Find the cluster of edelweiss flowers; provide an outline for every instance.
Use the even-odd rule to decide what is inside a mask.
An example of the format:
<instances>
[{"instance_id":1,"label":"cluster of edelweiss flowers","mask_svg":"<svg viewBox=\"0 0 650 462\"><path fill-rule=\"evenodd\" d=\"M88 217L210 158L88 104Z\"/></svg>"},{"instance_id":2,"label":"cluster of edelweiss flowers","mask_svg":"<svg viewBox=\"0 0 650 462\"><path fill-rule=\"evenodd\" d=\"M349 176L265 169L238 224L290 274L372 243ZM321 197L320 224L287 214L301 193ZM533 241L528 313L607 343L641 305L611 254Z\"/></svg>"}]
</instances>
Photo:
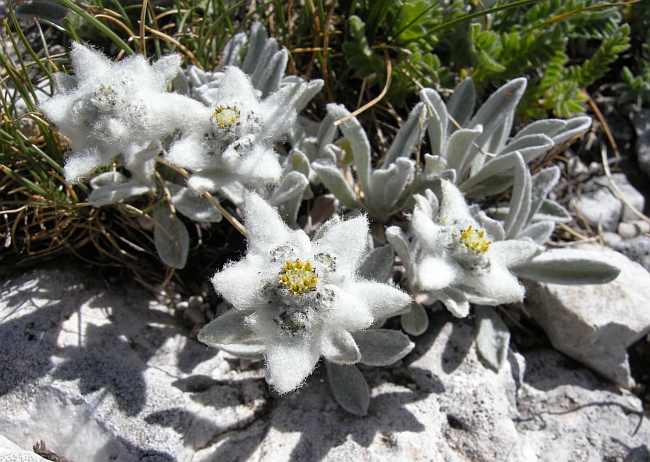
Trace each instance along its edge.
<instances>
[{"instance_id":1,"label":"cluster of edelweiss flowers","mask_svg":"<svg viewBox=\"0 0 650 462\"><path fill-rule=\"evenodd\" d=\"M98 185L110 189L114 201L128 197L128 193L116 193L120 188L141 194L143 189L155 192L155 159L161 153L169 163L190 171L187 189L197 195L205 191L217 192L236 182L251 191L261 184L276 184L283 175L280 156L273 147L291 132L308 93L318 89L298 79L289 80L263 99L248 75L236 66L227 66L200 92L201 100L167 90L171 82L181 72L179 55L167 56L150 65L143 56L131 56L115 64L96 51L75 43L71 55L75 75L55 74L55 95L40 104L41 111L71 140L73 151L64 167L67 181L80 182L99 168L109 166L118 155L132 177L120 177L120 184ZM391 284L362 278L359 274L360 263L372 249L368 219L362 214L345 220L336 216L317 229L311 239L305 232L287 227L274 207L256 192L247 192L242 209L249 247L244 259L228 264L211 279L217 292L234 307L201 330L198 340L223 348L233 344L256 345L265 358L268 382L280 393L288 393L301 385L322 356L333 363L353 364L362 360L360 349L352 333L373 327L389 316L402 312L412 301L411 295ZM385 232L406 270L404 285L410 293L426 292L437 296L456 316L467 316L470 302L494 305L523 299L525 289L508 269L523 264L539 251L533 242L505 240L502 225L475 208L470 208L458 188L449 181L441 180L441 204L431 190L415 199L417 204L410 217L411 231L406 234L399 228L391 227Z\"/></svg>"}]
</instances>

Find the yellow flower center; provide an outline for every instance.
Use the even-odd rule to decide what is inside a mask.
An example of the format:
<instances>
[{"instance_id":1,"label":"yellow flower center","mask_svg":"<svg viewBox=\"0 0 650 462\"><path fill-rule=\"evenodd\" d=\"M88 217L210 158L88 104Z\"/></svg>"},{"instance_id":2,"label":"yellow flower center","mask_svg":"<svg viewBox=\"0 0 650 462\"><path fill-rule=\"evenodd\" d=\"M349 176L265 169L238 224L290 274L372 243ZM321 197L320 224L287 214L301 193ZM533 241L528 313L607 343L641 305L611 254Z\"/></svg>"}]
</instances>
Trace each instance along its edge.
<instances>
[{"instance_id":1,"label":"yellow flower center","mask_svg":"<svg viewBox=\"0 0 650 462\"><path fill-rule=\"evenodd\" d=\"M482 230L478 231L474 229L470 224L469 227L461 232L461 238L462 242L466 245L466 247L478 253L483 253L487 251L492 242L492 241L484 237L485 231Z\"/></svg>"},{"instance_id":2,"label":"yellow flower center","mask_svg":"<svg viewBox=\"0 0 650 462\"><path fill-rule=\"evenodd\" d=\"M234 107L219 105L215 110L212 116L217 126L224 128L239 124L239 117L240 113L238 109Z\"/></svg>"},{"instance_id":3,"label":"yellow flower center","mask_svg":"<svg viewBox=\"0 0 650 462\"><path fill-rule=\"evenodd\" d=\"M310 262L303 263L299 258L294 261L286 261L286 262L279 274L279 288L284 288L295 294L302 294L314 290L318 279L315 271Z\"/></svg>"}]
</instances>

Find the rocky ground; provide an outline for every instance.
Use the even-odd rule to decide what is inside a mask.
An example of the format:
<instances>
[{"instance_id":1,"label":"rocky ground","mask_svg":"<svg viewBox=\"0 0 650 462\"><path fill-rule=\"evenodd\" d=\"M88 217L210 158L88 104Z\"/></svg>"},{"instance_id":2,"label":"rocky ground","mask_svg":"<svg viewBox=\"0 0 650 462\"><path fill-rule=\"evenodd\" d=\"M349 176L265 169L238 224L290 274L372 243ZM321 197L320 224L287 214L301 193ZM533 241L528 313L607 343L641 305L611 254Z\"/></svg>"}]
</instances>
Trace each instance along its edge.
<instances>
[{"instance_id":1,"label":"rocky ground","mask_svg":"<svg viewBox=\"0 0 650 462\"><path fill-rule=\"evenodd\" d=\"M2 284L0 301L0 354L3 359L0 387L0 460L40 461L31 448L42 440L50 452L71 461L239 461L322 460L543 461L650 461L650 423L640 400L629 391L611 384L570 358L543 344L520 349L514 343L505 366L496 374L477 357L472 319L457 320L442 311L428 313L432 323L411 354L393 367L364 369L373 394L367 417L352 417L334 402L321 368L297 392L281 398L268 390L262 364L241 361L191 340L189 330L179 317L138 286L127 282L113 288L96 276L92 268L41 269L9 278Z\"/></svg>"}]
</instances>

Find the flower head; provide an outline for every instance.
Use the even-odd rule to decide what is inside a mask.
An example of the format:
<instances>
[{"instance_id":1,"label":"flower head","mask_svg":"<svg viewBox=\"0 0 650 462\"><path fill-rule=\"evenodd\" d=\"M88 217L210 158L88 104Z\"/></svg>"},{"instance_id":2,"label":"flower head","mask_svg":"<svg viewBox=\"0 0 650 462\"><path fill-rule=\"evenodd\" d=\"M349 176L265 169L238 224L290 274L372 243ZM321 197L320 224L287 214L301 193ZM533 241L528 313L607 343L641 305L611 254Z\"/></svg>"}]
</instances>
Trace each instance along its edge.
<instances>
[{"instance_id":1,"label":"flower head","mask_svg":"<svg viewBox=\"0 0 650 462\"><path fill-rule=\"evenodd\" d=\"M55 96L40 102L40 109L49 120L55 124L62 133L70 138L74 151L65 164L65 179L70 182L80 181L99 167L108 165L116 155L129 151L138 151L134 146L147 146L151 143L158 143L165 136L180 128L197 112L209 110L200 103L184 96L167 92L168 85L180 69L180 55L171 55L163 57L153 64L149 64L142 55L135 55L114 63L97 51L74 42L70 56L75 72L74 76L63 73L54 74Z\"/></svg>"},{"instance_id":2,"label":"flower head","mask_svg":"<svg viewBox=\"0 0 650 462\"><path fill-rule=\"evenodd\" d=\"M435 294L454 315L461 317L468 315L470 302L491 305L514 302L524 298L524 288L508 268L520 265L532 258L538 251L535 245L526 241L503 240L504 231L500 223L490 219L482 212L468 206L461 192L449 181L441 180L442 200L438 210L437 203L432 206L421 196L410 220L414 237L411 245L409 261L409 275L415 289ZM387 235L394 236L397 231L393 229Z\"/></svg>"},{"instance_id":3,"label":"flower head","mask_svg":"<svg viewBox=\"0 0 650 462\"><path fill-rule=\"evenodd\" d=\"M357 269L366 249L369 230L367 219L363 216L344 221L336 218L322 226L313 241L301 230L294 231L287 227L273 208L256 194L250 193L243 207L248 238L248 253L244 259L228 265L214 276L212 281L217 292L235 308L210 323L199 333L199 340L209 344L217 345L237 342L252 337L263 343L267 372L267 380L279 393L286 393L298 387L312 371L321 355L334 362L349 364L358 362L360 358L359 350L350 332L367 328L377 319L390 315L410 303L410 296L398 289L386 284L359 279Z\"/></svg>"},{"instance_id":4,"label":"flower head","mask_svg":"<svg viewBox=\"0 0 650 462\"><path fill-rule=\"evenodd\" d=\"M285 86L262 101L247 75L238 67L228 66L220 79L215 80L212 95L212 110L207 118L203 113L193 129L172 145L166 156L170 162L193 172L187 185L198 193L205 191L216 191L235 181L243 182L258 181L265 183L273 183L279 180L282 172L273 146L289 132L296 119L296 111L291 104L291 97L296 90L295 86Z\"/></svg>"}]
</instances>

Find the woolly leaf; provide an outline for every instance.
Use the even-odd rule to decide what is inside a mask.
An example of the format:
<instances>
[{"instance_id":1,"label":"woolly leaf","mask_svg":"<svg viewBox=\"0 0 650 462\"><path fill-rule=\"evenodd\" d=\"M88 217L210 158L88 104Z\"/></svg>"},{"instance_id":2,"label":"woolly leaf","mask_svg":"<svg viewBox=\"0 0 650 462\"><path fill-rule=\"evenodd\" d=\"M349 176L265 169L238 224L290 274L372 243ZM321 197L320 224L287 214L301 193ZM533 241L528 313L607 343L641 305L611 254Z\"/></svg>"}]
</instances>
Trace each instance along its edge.
<instances>
[{"instance_id":1,"label":"woolly leaf","mask_svg":"<svg viewBox=\"0 0 650 462\"><path fill-rule=\"evenodd\" d=\"M254 333L247 324L245 319L251 312L232 309L213 320L201 329L198 335L198 340L208 345L241 343L253 337Z\"/></svg>"},{"instance_id":2,"label":"woolly leaf","mask_svg":"<svg viewBox=\"0 0 650 462\"><path fill-rule=\"evenodd\" d=\"M525 238L529 238L537 244L542 245L549 239L553 232L555 228L555 222L549 220L547 221L541 221L528 226L524 229L516 236L518 239Z\"/></svg>"},{"instance_id":3,"label":"woolly leaf","mask_svg":"<svg viewBox=\"0 0 650 462\"><path fill-rule=\"evenodd\" d=\"M476 314L476 326L477 330L476 339L477 349L481 356L494 371L498 372L506 358L510 339L510 333L506 325L496 312L493 307L489 306L475 305L474 309Z\"/></svg>"},{"instance_id":4,"label":"woolly leaf","mask_svg":"<svg viewBox=\"0 0 650 462\"><path fill-rule=\"evenodd\" d=\"M186 263L189 250L189 235L185 226L172 212L167 202L166 202L153 210L153 218L160 226L154 226L154 240L156 249L159 257L167 266L179 269L183 268ZM164 232L161 227L165 230Z\"/></svg>"},{"instance_id":5,"label":"woolly leaf","mask_svg":"<svg viewBox=\"0 0 650 462\"><path fill-rule=\"evenodd\" d=\"M414 345L407 336L396 330L380 329L373 329L375 330L359 331L352 334L358 346L361 353L361 363L373 366L384 366L392 364L405 356L413 349Z\"/></svg>"},{"instance_id":6,"label":"woolly leaf","mask_svg":"<svg viewBox=\"0 0 650 462\"><path fill-rule=\"evenodd\" d=\"M447 103L447 109L448 113L460 127L464 127L469 121L474 109L476 101L476 91L472 77L468 77L457 85L452 95ZM448 134L451 134L459 128L455 125L453 121L448 126Z\"/></svg>"},{"instance_id":7,"label":"woolly leaf","mask_svg":"<svg viewBox=\"0 0 650 462\"><path fill-rule=\"evenodd\" d=\"M397 133L393 142L385 155L384 162L381 168L384 169L389 168L398 157L410 157L422 140L423 132L423 117L426 113L424 103L418 103L411 111L407 120Z\"/></svg>"},{"instance_id":8,"label":"woolly leaf","mask_svg":"<svg viewBox=\"0 0 650 462\"><path fill-rule=\"evenodd\" d=\"M362 416L366 415L368 410L370 395L368 386L365 379L357 367L353 365L341 365L325 360L326 369L330 386L335 399L341 407L351 414Z\"/></svg>"},{"instance_id":9,"label":"woolly leaf","mask_svg":"<svg viewBox=\"0 0 650 462\"><path fill-rule=\"evenodd\" d=\"M589 252L584 252L584 256L580 257L573 251L570 256L563 256L558 251L544 253L533 259L523 266L512 268L512 271L522 278L535 280L539 282L570 285L595 284L603 284L616 278L620 274L620 269L610 264L589 258Z\"/></svg>"},{"instance_id":10,"label":"woolly leaf","mask_svg":"<svg viewBox=\"0 0 650 462\"><path fill-rule=\"evenodd\" d=\"M344 177L342 171L335 166L326 164L322 162L316 161L311 165L323 183L330 191L341 203L343 205L351 209L359 208L360 206L356 195L347 182Z\"/></svg>"},{"instance_id":11,"label":"woolly leaf","mask_svg":"<svg viewBox=\"0 0 650 462\"><path fill-rule=\"evenodd\" d=\"M422 334L427 330L429 322L428 317L424 308L421 304L414 302L410 305L411 311L400 316L400 321L402 329L409 335L418 336Z\"/></svg>"}]
</instances>

